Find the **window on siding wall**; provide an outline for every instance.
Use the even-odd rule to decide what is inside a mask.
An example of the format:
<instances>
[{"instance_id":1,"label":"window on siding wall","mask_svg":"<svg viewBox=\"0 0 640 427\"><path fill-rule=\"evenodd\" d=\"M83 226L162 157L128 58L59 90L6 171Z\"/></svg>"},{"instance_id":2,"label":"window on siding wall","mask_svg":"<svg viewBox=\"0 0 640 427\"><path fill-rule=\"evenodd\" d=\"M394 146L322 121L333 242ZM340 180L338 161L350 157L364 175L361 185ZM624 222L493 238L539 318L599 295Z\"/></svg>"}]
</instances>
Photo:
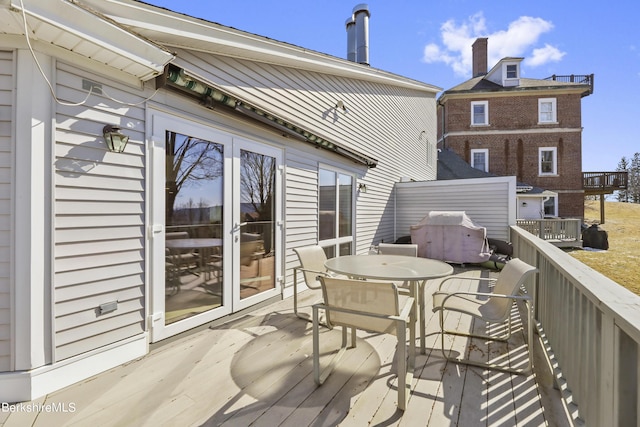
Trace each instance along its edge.
<instances>
[{"instance_id":1,"label":"window on siding wall","mask_svg":"<svg viewBox=\"0 0 640 427\"><path fill-rule=\"evenodd\" d=\"M517 79L518 77L518 65L516 64L510 64L506 65L506 75L507 79Z\"/></svg>"},{"instance_id":2,"label":"window on siding wall","mask_svg":"<svg viewBox=\"0 0 640 427\"><path fill-rule=\"evenodd\" d=\"M475 168L483 171L488 173L488 158L489 156L488 149L471 149L471 166Z\"/></svg>"},{"instance_id":3,"label":"window on siding wall","mask_svg":"<svg viewBox=\"0 0 640 427\"><path fill-rule=\"evenodd\" d=\"M353 236L354 222L354 180L353 176L332 169L320 168L319 173L319 210L318 214L319 222L318 228L319 232L319 243L324 249L329 258L341 255L348 255L352 253L354 240Z\"/></svg>"},{"instance_id":4,"label":"window on siding wall","mask_svg":"<svg viewBox=\"0 0 640 427\"><path fill-rule=\"evenodd\" d=\"M539 175L557 175L557 149L554 147L539 147Z\"/></svg>"},{"instance_id":5,"label":"window on siding wall","mask_svg":"<svg viewBox=\"0 0 640 427\"><path fill-rule=\"evenodd\" d=\"M488 125L488 101L472 101L471 104L471 125L475 126L484 125Z\"/></svg>"},{"instance_id":6,"label":"window on siding wall","mask_svg":"<svg viewBox=\"0 0 640 427\"><path fill-rule=\"evenodd\" d=\"M557 123L556 98L543 98L538 100L539 110L539 123Z\"/></svg>"},{"instance_id":7,"label":"window on siding wall","mask_svg":"<svg viewBox=\"0 0 640 427\"><path fill-rule=\"evenodd\" d=\"M557 197L553 196L552 196L545 200L544 205L544 213L545 217L557 217L558 208Z\"/></svg>"}]
</instances>

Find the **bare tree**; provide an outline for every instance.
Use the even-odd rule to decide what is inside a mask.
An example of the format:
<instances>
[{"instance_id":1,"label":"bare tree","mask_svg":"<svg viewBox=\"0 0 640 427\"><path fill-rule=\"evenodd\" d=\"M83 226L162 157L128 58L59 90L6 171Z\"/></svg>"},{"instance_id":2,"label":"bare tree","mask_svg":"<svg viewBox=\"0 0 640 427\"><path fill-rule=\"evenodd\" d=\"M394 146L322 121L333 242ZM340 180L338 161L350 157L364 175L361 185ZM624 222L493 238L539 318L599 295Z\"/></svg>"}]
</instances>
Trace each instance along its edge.
<instances>
[{"instance_id":1,"label":"bare tree","mask_svg":"<svg viewBox=\"0 0 640 427\"><path fill-rule=\"evenodd\" d=\"M192 185L197 185L204 180L213 180L223 175L223 145L191 137L168 131L166 149L167 156L166 167L166 224L172 224L175 200L182 188Z\"/></svg>"},{"instance_id":2,"label":"bare tree","mask_svg":"<svg viewBox=\"0 0 640 427\"><path fill-rule=\"evenodd\" d=\"M255 221L268 221L272 220L272 201L275 183L275 163L273 158L268 156L244 150L241 151L242 168L241 191L243 202L250 203L256 215Z\"/></svg>"}]
</instances>

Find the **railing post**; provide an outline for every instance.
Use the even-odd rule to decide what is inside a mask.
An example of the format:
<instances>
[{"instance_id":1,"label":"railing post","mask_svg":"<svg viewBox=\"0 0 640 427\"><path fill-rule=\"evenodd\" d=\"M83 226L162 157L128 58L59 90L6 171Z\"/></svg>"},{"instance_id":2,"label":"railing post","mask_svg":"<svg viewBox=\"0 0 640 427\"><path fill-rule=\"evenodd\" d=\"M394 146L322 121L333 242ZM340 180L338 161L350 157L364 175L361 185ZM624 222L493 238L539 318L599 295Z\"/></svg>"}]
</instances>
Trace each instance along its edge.
<instances>
[{"instance_id":1,"label":"railing post","mask_svg":"<svg viewBox=\"0 0 640 427\"><path fill-rule=\"evenodd\" d=\"M598 411L600 420L597 424L601 426L614 426L615 408L616 406L614 392L615 364L616 328L613 318L604 315L601 317L600 346L600 368L598 381L599 385L598 393L599 397L595 402L599 402L600 407Z\"/></svg>"}]
</instances>

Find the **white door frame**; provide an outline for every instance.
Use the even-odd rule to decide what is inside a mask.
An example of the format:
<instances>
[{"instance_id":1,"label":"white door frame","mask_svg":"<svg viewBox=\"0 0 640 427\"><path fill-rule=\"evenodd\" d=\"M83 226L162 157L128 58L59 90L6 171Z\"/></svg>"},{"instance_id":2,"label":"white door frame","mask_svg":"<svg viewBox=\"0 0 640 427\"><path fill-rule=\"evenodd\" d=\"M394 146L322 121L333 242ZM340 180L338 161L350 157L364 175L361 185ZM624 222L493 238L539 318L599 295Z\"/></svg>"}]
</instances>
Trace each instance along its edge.
<instances>
[{"instance_id":1,"label":"white door frame","mask_svg":"<svg viewBox=\"0 0 640 427\"><path fill-rule=\"evenodd\" d=\"M235 244L233 246L233 272L237 275L233 282L238 284L238 289L233 291L233 305L234 311L245 308L282 293L281 286L281 264L280 260L284 253L283 247L282 230L283 223L282 216L282 150L268 145L236 137L233 142L233 199L232 240ZM240 281L240 236L242 219L240 209L241 203L240 174L241 150L246 150L269 156L275 159L275 184L276 196L273 202L275 211L274 216L275 225L273 243L276 249L274 253L275 259L275 268L274 275L275 285L273 289L258 294L241 300L239 291Z\"/></svg>"},{"instance_id":2,"label":"white door frame","mask_svg":"<svg viewBox=\"0 0 640 427\"><path fill-rule=\"evenodd\" d=\"M241 138L208 125L159 110L148 108L147 113L148 156L147 191L148 256L147 267L147 301L150 336L151 342L155 342L203 324L252 305L271 297L281 294L282 281L281 260L284 255L282 233L282 150L275 147ZM223 291L222 306L167 325L165 321L165 226L166 134L167 130L218 143L224 145L224 186L223 205L231 208L223 209ZM276 182L275 219L276 223L274 240L275 250L275 285L274 289L240 300L240 290L239 229L236 225L240 216L240 171L240 148L268 155L276 159Z\"/></svg>"}]
</instances>

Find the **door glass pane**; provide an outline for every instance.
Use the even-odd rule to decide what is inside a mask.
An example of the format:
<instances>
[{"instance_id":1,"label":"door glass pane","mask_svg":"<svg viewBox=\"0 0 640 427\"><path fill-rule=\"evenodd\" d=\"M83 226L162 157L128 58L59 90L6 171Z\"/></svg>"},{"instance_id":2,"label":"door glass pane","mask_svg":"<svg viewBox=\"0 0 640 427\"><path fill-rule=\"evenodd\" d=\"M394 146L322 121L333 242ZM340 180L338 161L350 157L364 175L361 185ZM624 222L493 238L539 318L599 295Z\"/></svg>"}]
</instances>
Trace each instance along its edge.
<instances>
[{"instance_id":1,"label":"door glass pane","mask_svg":"<svg viewBox=\"0 0 640 427\"><path fill-rule=\"evenodd\" d=\"M353 192L352 177L348 175L340 174L339 179L339 237L351 236L352 232L352 220Z\"/></svg>"},{"instance_id":2,"label":"door glass pane","mask_svg":"<svg viewBox=\"0 0 640 427\"><path fill-rule=\"evenodd\" d=\"M243 299L267 290L275 289L275 238L275 206L272 200L275 200L276 172L276 159L265 155L241 149L240 168L241 215L240 242L240 298Z\"/></svg>"},{"instance_id":3,"label":"door glass pane","mask_svg":"<svg viewBox=\"0 0 640 427\"><path fill-rule=\"evenodd\" d=\"M324 240L331 239L336 237L336 173L331 171L321 169L319 172L319 239Z\"/></svg>"},{"instance_id":4,"label":"door glass pane","mask_svg":"<svg viewBox=\"0 0 640 427\"><path fill-rule=\"evenodd\" d=\"M222 251L223 237L222 233L223 207L223 145L173 132L166 131L165 232L165 323L169 324L212 309L222 305Z\"/></svg>"}]
</instances>

